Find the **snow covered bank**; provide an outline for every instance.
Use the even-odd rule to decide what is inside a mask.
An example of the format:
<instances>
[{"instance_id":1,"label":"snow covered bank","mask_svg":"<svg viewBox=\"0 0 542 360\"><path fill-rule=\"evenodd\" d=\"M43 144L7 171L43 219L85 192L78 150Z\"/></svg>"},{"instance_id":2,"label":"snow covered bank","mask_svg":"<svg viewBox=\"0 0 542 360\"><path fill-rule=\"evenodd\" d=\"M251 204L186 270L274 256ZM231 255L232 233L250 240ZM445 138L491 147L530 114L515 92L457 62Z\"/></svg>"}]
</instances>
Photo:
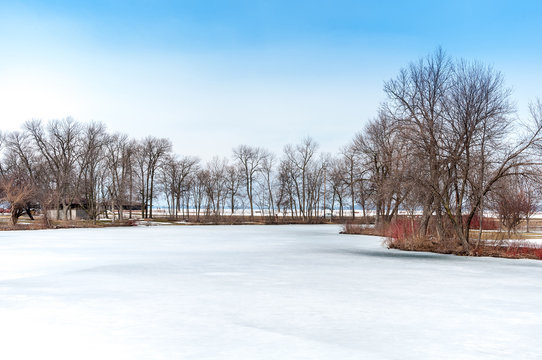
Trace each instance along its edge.
<instances>
[{"instance_id":1,"label":"snow covered bank","mask_svg":"<svg viewBox=\"0 0 542 360\"><path fill-rule=\"evenodd\" d=\"M84 229L0 233L0 359L386 359L473 359L494 358L541 359L539 338L542 331L542 263L536 261L462 257L386 250L377 237L338 235L340 226L185 226Z\"/></svg>"}]
</instances>

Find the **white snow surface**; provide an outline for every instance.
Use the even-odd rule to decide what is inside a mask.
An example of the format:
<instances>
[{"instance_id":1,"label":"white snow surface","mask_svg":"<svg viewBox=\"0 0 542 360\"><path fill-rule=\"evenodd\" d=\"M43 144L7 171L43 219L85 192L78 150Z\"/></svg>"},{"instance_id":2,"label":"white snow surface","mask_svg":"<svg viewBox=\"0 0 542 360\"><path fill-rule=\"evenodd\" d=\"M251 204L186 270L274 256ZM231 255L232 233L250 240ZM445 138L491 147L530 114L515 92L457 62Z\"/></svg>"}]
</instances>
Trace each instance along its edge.
<instances>
[{"instance_id":1,"label":"white snow surface","mask_svg":"<svg viewBox=\"0 0 542 360\"><path fill-rule=\"evenodd\" d=\"M313 225L289 226L181 226L0 232L0 359L372 359L542 359L542 261L472 258L389 250L382 246L382 238L339 234L339 226Z\"/></svg>"}]
</instances>

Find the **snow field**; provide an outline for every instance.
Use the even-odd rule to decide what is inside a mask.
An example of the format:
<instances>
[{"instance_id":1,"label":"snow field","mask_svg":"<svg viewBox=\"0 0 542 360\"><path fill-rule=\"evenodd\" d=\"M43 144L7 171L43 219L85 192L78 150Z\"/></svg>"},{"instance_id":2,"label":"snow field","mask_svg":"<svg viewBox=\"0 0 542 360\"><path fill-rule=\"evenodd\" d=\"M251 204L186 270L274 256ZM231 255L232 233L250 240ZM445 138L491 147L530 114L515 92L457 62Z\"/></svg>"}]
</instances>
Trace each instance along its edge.
<instances>
[{"instance_id":1,"label":"snow field","mask_svg":"<svg viewBox=\"0 0 542 360\"><path fill-rule=\"evenodd\" d=\"M290 226L181 226L0 232L0 359L395 359L541 359L539 340L542 329L542 263L537 261L462 257L386 250L377 237L339 235L340 226L294 225Z\"/></svg>"}]
</instances>

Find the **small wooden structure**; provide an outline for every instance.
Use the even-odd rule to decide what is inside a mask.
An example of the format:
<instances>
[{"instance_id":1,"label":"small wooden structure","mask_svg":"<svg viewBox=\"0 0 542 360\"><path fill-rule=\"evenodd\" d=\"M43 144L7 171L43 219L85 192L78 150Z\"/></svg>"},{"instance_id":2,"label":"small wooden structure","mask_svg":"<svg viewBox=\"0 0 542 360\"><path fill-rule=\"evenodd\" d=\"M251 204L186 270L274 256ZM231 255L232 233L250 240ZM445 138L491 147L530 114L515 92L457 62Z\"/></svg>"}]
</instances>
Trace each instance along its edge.
<instances>
[{"instance_id":1,"label":"small wooden structure","mask_svg":"<svg viewBox=\"0 0 542 360\"><path fill-rule=\"evenodd\" d=\"M66 216L64 210L60 209L53 209L47 210L47 218L51 220L85 220L89 219L89 215L82 207L78 207L68 209Z\"/></svg>"}]
</instances>

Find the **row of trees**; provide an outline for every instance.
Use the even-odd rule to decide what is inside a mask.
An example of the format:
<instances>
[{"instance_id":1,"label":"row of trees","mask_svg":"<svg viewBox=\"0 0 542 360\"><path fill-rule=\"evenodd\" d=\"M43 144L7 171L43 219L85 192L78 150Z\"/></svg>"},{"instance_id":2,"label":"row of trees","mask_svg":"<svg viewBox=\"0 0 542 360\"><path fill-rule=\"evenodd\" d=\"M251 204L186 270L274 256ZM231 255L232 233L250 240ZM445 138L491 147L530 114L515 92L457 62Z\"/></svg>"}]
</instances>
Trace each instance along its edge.
<instances>
[{"instance_id":1,"label":"row of trees","mask_svg":"<svg viewBox=\"0 0 542 360\"><path fill-rule=\"evenodd\" d=\"M229 158L214 158L205 163L194 157L173 154L170 140L150 136L137 141L124 134L109 134L102 123L80 123L70 118L45 122L34 120L26 122L21 131L8 132L1 135L0 188L2 197L11 210L13 224L24 212L32 217L34 211L39 210L48 218L70 219L72 208L83 208L91 219L96 220L100 215L109 216L114 213L113 219L131 218L136 215L152 219L156 201L167 206L169 216L177 218L212 216L231 216L239 209L244 209L252 219L258 213L273 219L279 216L290 216L306 221L325 215L324 209L334 210L338 207L342 216L347 203L352 209L357 200L348 201L348 197L357 194L361 181L352 177L347 181L343 174L344 167L353 165L348 159L349 154L336 158L318 152L318 145L312 138L306 138L299 144L286 146L280 160L274 154L261 148L244 145L236 147Z\"/></svg>"},{"instance_id":2,"label":"row of trees","mask_svg":"<svg viewBox=\"0 0 542 360\"><path fill-rule=\"evenodd\" d=\"M69 218L69 209L77 205L84 208L93 220L108 209L118 213L118 218L123 218L123 210L136 211L143 217L152 219L156 201L167 205L170 217L232 216L236 209L245 209L252 218L258 212L273 219L283 215L309 221L339 212L339 216L355 216L354 208L360 209L362 215L375 214L377 225L389 223L401 211L407 211L418 223L418 236L432 236L438 241L459 240L467 252L471 244L470 231L474 220L489 210L498 211L505 224L517 223L518 212L527 217L536 209L538 169L542 139L542 103L532 103L530 119L518 119L509 88L505 87L502 74L480 63L452 59L440 50L402 69L397 77L385 83L384 89L387 99L381 106L377 116L335 156L318 152L318 144L310 137L295 145L287 145L279 156L259 147L243 145L236 147L229 158L215 158L205 163L194 157L173 155L170 140L151 137L136 141L123 134L109 134L102 123L83 124L69 118L45 123L36 119L25 123L22 130L3 134L0 146L2 154L0 168L2 197L11 205L13 219L36 208L56 210L61 218Z\"/></svg>"},{"instance_id":3,"label":"row of trees","mask_svg":"<svg viewBox=\"0 0 542 360\"><path fill-rule=\"evenodd\" d=\"M161 159L172 149L169 140L150 137L138 142L130 139L125 135L107 133L103 124L99 123L81 124L70 118L59 120L53 120L45 124L37 119L25 123L22 130L4 134L1 139L2 160L0 164L1 188L4 200L11 205L12 222L16 222L18 215L25 212L31 216L32 210L39 209L47 216L47 210L54 209L58 214L54 217L68 219L74 206L85 208L90 218L95 219L107 207L121 209L123 205L132 208L135 200L140 202L144 216L152 216L152 202L156 197L154 182Z\"/></svg>"}]
</instances>

